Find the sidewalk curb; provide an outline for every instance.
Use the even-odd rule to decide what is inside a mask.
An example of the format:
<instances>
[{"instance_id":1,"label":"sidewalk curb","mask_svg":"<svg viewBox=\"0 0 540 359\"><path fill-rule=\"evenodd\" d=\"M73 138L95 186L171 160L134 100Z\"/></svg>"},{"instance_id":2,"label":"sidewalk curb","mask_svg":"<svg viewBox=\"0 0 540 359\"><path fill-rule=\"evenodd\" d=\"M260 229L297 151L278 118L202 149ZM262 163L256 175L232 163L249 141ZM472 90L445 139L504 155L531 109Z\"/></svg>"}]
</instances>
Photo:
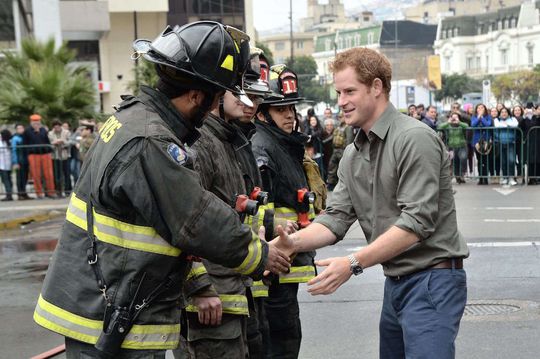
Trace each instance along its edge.
<instances>
[{"instance_id":1,"label":"sidewalk curb","mask_svg":"<svg viewBox=\"0 0 540 359\"><path fill-rule=\"evenodd\" d=\"M65 215L65 211L59 210L49 210L47 211L40 211L30 215L9 220L4 222L0 222L0 230L13 229L18 227L21 225L26 224L32 222L40 222L63 216Z\"/></svg>"}]
</instances>

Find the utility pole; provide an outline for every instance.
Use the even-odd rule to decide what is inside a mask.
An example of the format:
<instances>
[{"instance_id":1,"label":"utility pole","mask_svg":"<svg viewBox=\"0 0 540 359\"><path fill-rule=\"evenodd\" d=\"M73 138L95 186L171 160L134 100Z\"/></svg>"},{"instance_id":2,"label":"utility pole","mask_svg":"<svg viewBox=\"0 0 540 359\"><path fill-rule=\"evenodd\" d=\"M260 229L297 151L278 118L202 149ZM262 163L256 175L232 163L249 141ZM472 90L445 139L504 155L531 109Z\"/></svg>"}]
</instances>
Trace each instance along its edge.
<instances>
[{"instance_id":1,"label":"utility pole","mask_svg":"<svg viewBox=\"0 0 540 359\"><path fill-rule=\"evenodd\" d=\"M396 80L396 106L399 110L399 81L397 75L398 71L397 70L398 64L399 66L398 55L398 33L397 26L398 28L397 21L397 16L396 16L394 24L394 60L395 58L394 64L393 75L395 76Z\"/></svg>"},{"instance_id":2,"label":"utility pole","mask_svg":"<svg viewBox=\"0 0 540 359\"><path fill-rule=\"evenodd\" d=\"M289 15L290 23L290 64L291 68L293 67L294 63L294 51L293 32L293 19L292 4L292 0L290 0L290 17Z\"/></svg>"}]
</instances>

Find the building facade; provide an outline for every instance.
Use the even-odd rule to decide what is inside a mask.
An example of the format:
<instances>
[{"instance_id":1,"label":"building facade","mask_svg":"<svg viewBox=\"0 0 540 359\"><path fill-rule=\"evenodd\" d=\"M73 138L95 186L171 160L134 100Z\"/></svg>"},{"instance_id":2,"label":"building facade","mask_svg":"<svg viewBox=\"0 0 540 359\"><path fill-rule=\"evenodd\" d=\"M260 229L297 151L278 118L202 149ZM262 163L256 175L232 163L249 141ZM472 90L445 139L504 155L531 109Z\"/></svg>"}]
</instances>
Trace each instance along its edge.
<instances>
[{"instance_id":1,"label":"building facade","mask_svg":"<svg viewBox=\"0 0 540 359\"><path fill-rule=\"evenodd\" d=\"M418 22L433 24L437 24L441 18L452 16L460 16L485 13L491 12L508 7L520 5L523 1L521 0L424 0L418 5L406 8L403 12L406 19Z\"/></svg>"},{"instance_id":2,"label":"building facade","mask_svg":"<svg viewBox=\"0 0 540 359\"><path fill-rule=\"evenodd\" d=\"M539 17L540 1L526 2L519 6L509 7L485 14L448 18L441 21L437 33L437 39L434 44L435 53L441 56L441 70L442 74L466 73L471 76L481 78L487 75L500 74L521 70L531 69L540 62L540 28Z\"/></svg>"},{"instance_id":3,"label":"building facade","mask_svg":"<svg viewBox=\"0 0 540 359\"><path fill-rule=\"evenodd\" d=\"M437 26L418 23L405 20L396 21L384 21L379 25L351 30L343 30L332 33L317 36L315 42L315 51L313 55L318 67L318 73L321 83L328 83L332 81L328 66L337 53L355 47L366 47L374 49L384 54L390 61L393 67L393 80L412 79L423 80L427 75L427 57L433 54L432 45L435 39Z\"/></svg>"}]
</instances>

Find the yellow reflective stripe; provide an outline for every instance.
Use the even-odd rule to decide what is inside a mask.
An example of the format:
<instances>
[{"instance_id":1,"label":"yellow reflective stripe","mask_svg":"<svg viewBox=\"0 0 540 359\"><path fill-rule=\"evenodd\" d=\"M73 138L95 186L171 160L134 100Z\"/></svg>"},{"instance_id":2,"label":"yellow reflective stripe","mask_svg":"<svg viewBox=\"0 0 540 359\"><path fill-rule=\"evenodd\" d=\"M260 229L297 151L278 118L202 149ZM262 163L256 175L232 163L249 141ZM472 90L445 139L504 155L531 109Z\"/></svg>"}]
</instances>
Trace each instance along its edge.
<instances>
[{"instance_id":1,"label":"yellow reflective stripe","mask_svg":"<svg viewBox=\"0 0 540 359\"><path fill-rule=\"evenodd\" d=\"M309 209L308 218L311 220L315 219L316 216L314 206L313 204L310 204Z\"/></svg>"},{"instance_id":2,"label":"yellow reflective stripe","mask_svg":"<svg viewBox=\"0 0 540 359\"><path fill-rule=\"evenodd\" d=\"M194 262L192 268L188 274L187 278L190 279L194 277L199 276L205 274L207 274L207 271L205 267L202 263L196 262Z\"/></svg>"},{"instance_id":3,"label":"yellow reflective stripe","mask_svg":"<svg viewBox=\"0 0 540 359\"><path fill-rule=\"evenodd\" d=\"M262 251L262 246L261 241L257 235L252 231L252 240L248 247L248 254L240 266L239 266L234 269L242 274L251 274L257 267L261 261Z\"/></svg>"},{"instance_id":4,"label":"yellow reflective stripe","mask_svg":"<svg viewBox=\"0 0 540 359\"><path fill-rule=\"evenodd\" d=\"M243 295L218 294L221 301L223 314L224 313L239 315L249 315L249 311L247 297ZM192 304L191 304L186 307L186 311L191 312L198 312L198 307Z\"/></svg>"},{"instance_id":5,"label":"yellow reflective stripe","mask_svg":"<svg viewBox=\"0 0 540 359\"><path fill-rule=\"evenodd\" d=\"M94 232L96 236L100 241L126 248L176 257L180 255L181 250L171 245L158 235L156 231L151 227L136 225L123 222L98 213L94 212ZM84 230L87 230L86 213L86 203L80 199L73 192L65 219Z\"/></svg>"},{"instance_id":6,"label":"yellow reflective stripe","mask_svg":"<svg viewBox=\"0 0 540 359\"><path fill-rule=\"evenodd\" d=\"M297 212L293 209L285 207L277 207L279 208L275 208L275 218L285 219L288 220L296 222L298 220L298 216Z\"/></svg>"},{"instance_id":7,"label":"yellow reflective stripe","mask_svg":"<svg viewBox=\"0 0 540 359\"><path fill-rule=\"evenodd\" d=\"M95 344L102 330L103 325L103 321L89 319L69 312L48 302L40 295L34 314L34 319L37 323L46 328L63 335L91 344ZM180 324L168 324L164 325L134 325L126 337L121 347L128 349L175 349L179 342Z\"/></svg>"},{"instance_id":8,"label":"yellow reflective stripe","mask_svg":"<svg viewBox=\"0 0 540 359\"><path fill-rule=\"evenodd\" d=\"M291 267L290 273L286 274L280 275L279 280L280 283L304 283L310 280L315 277L315 268L310 265L306 266L295 266Z\"/></svg>"},{"instance_id":9,"label":"yellow reflective stripe","mask_svg":"<svg viewBox=\"0 0 540 359\"><path fill-rule=\"evenodd\" d=\"M264 281L254 281L252 285L251 290L253 297L268 297L268 287L262 282Z\"/></svg>"}]
</instances>

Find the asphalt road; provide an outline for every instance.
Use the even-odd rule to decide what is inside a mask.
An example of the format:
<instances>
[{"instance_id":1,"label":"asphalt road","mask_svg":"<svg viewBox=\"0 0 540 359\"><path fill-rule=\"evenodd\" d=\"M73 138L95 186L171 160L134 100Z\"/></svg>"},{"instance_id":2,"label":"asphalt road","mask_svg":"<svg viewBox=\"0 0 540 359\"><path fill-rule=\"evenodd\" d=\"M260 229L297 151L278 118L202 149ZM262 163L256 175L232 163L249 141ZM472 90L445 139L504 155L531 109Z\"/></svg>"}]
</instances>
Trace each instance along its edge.
<instances>
[{"instance_id":1,"label":"asphalt road","mask_svg":"<svg viewBox=\"0 0 540 359\"><path fill-rule=\"evenodd\" d=\"M498 186L477 186L471 182L457 187L456 199L459 227L470 245L471 257L464 263L468 276L468 310L471 314L464 317L456 344L456 357L485 359L512 358L540 358L540 352L540 223L540 186L505 188ZM32 314L49 258L62 221L54 220L39 224L31 224L19 231L0 231L0 324L0 358L27 358L62 343L62 338L35 325L32 320ZM382 296L384 277L379 267L366 269L364 274L352 279L331 296L310 296L302 284L299 295L303 328L303 340L300 358L312 359L325 358L378 358L378 319ZM348 254L366 244L361 231L355 223L344 242L318 251L319 258ZM504 312L497 314L485 314L480 311Z\"/></svg>"}]
</instances>

